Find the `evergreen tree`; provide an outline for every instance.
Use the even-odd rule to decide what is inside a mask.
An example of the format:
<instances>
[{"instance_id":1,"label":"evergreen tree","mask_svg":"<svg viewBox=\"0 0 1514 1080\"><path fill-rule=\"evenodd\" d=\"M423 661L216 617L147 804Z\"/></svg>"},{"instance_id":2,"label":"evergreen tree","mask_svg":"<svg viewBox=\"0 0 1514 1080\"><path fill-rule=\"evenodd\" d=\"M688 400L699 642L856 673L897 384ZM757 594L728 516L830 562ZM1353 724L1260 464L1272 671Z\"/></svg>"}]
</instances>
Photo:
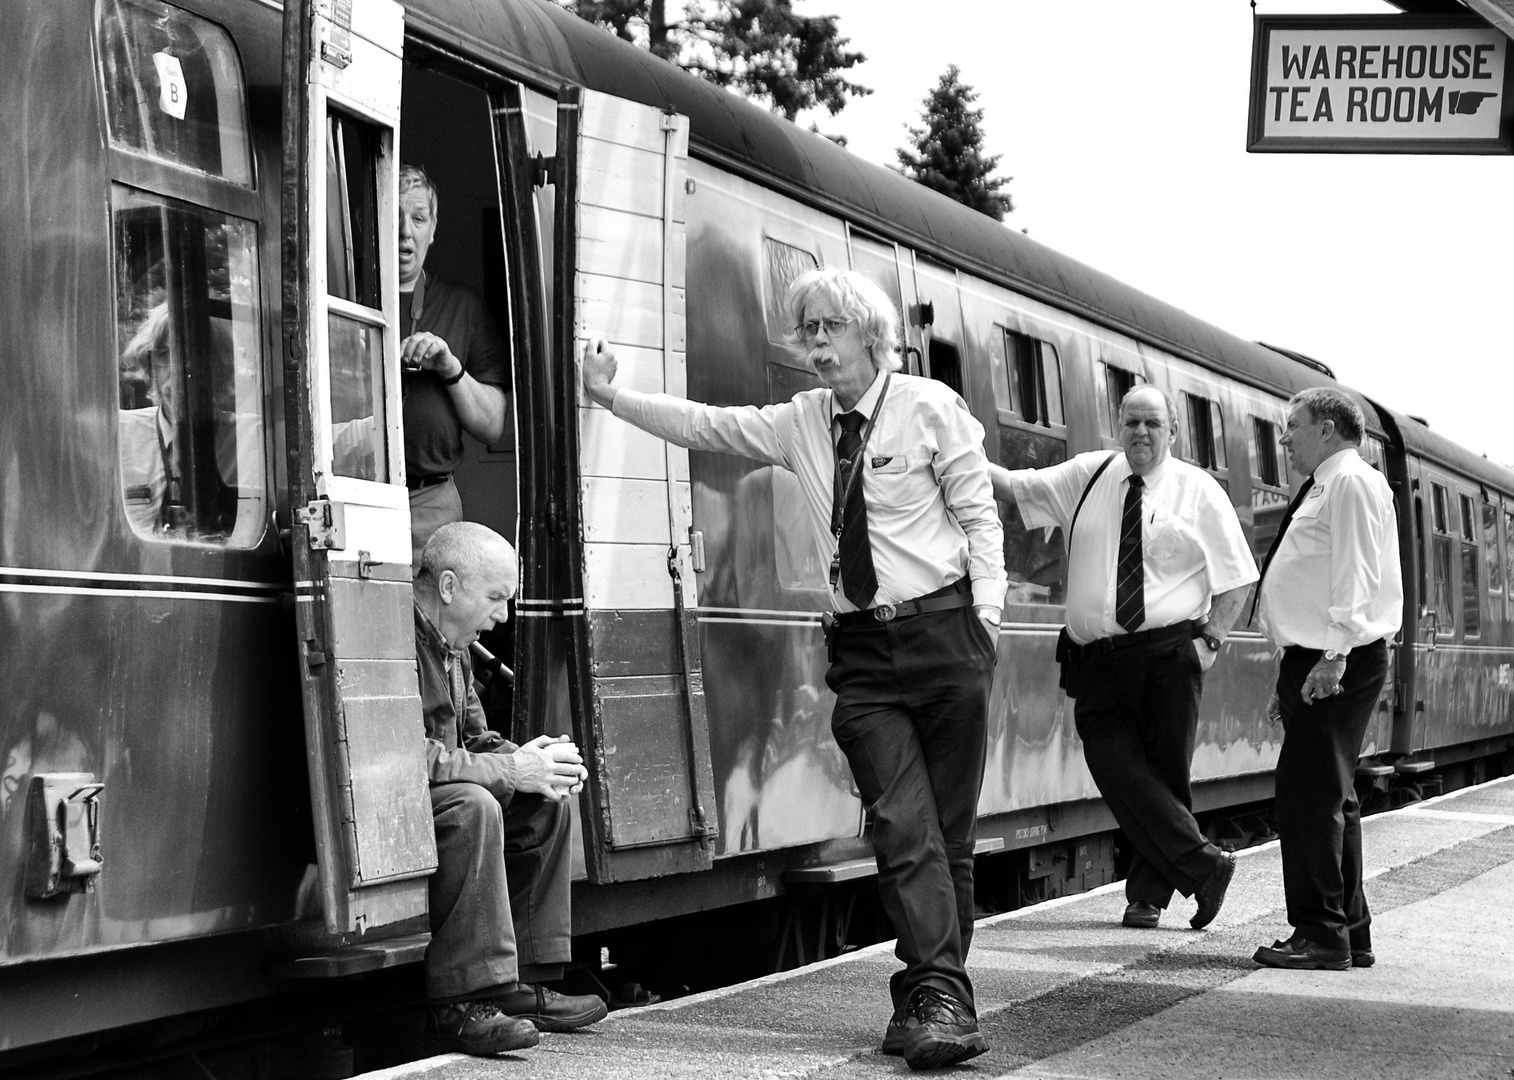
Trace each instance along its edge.
<instances>
[{"instance_id":1,"label":"evergreen tree","mask_svg":"<svg viewBox=\"0 0 1514 1080\"><path fill-rule=\"evenodd\" d=\"M792 0L689 0L681 18L668 21L667 0L558 0L581 17L609 29L612 33L717 84L768 104L773 111L792 121L800 111L822 105L834 116L850 98L870 95L871 89L849 81L843 73L866 59L862 53L846 48L850 39L840 36L835 16L803 17L792 11Z\"/></svg>"},{"instance_id":2,"label":"evergreen tree","mask_svg":"<svg viewBox=\"0 0 1514 1080\"><path fill-rule=\"evenodd\" d=\"M1014 208L1010 194L1003 191L1012 177L992 177L1001 156L983 154L982 109L971 107L979 94L961 81L958 67L952 64L923 102L924 128L908 128L913 147L899 149L900 172L914 180L999 221Z\"/></svg>"}]
</instances>

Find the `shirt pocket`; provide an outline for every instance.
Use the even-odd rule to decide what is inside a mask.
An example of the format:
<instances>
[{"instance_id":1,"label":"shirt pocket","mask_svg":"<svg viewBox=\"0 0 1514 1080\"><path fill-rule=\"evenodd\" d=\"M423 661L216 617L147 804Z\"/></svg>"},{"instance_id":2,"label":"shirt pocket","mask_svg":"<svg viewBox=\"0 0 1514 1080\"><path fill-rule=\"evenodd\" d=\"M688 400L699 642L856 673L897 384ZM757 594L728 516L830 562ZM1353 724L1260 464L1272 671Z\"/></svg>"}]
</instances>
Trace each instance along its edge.
<instances>
[{"instance_id":1,"label":"shirt pocket","mask_svg":"<svg viewBox=\"0 0 1514 1080\"><path fill-rule=\"evenodd\" d=\"M1159 510L1152 517L1146 527L1148 531L1144 541L1145 551L1153 566L1167 572L1190 569L1194 564L1202 560L1202 551L1195 530L1179 517Z\"/></svg>"},{"instance_id":2,"label":"shirt pocket","mask_svg":"<svg viewBox=\"0 0 1514 1080\"><path fill-rule=\"evenodd\" d=\"M1329 528L1322 516L1324 508L1324 496L1308 495L1297 509L1289 526L1287 536L1289 543L1302 555L1313 555L1322 549Z\"/></svg>"},{"instance_id":3,"label":"shirt pocket","mask_svg":"<svg viewBox=\"0 0 1514 1080\"><path fill-rule=\"evenodd\" d=\"M908 449L884 445L876 449L868 447L864 460L869 489L890 506L902 508L924 498L933 497L936 487L935 477L930 468L930 451L925 449Z\"/></svg>"}]
</instances>

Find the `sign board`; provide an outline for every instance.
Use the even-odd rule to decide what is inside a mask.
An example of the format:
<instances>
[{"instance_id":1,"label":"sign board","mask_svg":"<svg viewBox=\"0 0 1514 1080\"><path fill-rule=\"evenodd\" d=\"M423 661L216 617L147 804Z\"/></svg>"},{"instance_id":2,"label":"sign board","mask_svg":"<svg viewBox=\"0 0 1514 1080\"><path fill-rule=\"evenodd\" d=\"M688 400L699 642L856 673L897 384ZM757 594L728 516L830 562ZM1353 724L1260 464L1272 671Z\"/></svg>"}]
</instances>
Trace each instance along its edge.
<instances>
[{"instance_id":1,"label":"sign board","mask_svg":"<svg viewBox=\"0 0 1514 1080\"><path fill-rule=\"evenodd\" d=\"M1479 21L1465 18L1398 15L1334 16L1262 16L1255 18L1247 149L1252 152L1514 154L1514 96L1511 92L1510 38Z\"/></svg>"}]
</instances>

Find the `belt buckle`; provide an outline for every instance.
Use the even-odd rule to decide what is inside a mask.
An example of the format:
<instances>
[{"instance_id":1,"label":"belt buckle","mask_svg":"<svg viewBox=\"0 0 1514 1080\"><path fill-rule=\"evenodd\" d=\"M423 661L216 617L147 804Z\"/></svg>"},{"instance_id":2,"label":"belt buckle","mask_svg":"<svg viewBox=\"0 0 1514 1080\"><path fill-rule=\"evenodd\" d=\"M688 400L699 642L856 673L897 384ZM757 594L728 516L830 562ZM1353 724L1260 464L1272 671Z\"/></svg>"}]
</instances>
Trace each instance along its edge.
<instances>
[{"instance_id":1,"label":"belt buckle","mask_svg":"<svg viewBox=\"0 0 1514 1080\"><path fill-rule=\"evenodd\" d=\"M879 605L872 609L873 617L880 622L888 622L895 618L897 609L893 604L887 603Z\"/></svg>"}]
</instances>

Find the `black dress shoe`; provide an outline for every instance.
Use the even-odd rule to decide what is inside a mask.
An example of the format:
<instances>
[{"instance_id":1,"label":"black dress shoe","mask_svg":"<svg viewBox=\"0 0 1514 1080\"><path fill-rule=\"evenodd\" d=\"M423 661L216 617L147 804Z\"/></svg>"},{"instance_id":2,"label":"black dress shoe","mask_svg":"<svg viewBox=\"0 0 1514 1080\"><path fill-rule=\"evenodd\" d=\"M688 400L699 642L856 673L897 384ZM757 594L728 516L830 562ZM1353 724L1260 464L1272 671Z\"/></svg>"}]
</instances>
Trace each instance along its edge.
<instances>
[{"instance_id":1,"label":"black dress shoe","mask_svg":"<svg viewBox=\"0 0 1514 1080\"><path fill-rule=\"evenodd\" d=\"M1157 927L1163 909L1157 905L1136 901L1128 904L1122 919L1122 925L1126 927L1148 929Z\"/></svg>"},{"instance_id":2,"label":"black dress shoe","mask_svg":"<svg viewBox=\"0 0 1514 1080\"><path fill-rule=\"evenodd\" d=\"M554 1032L568 1032L596 1023L607 1015L608 1009L604 1001L596 995L565 996L543 987L522 983L516 991L495 995L494 999L502 1011L510 1016L529 1021L538 1030Z\"/></svg>"},{"instance_id":3,"label":"black dress shoe","mask_svg":"<svg viewBox=\"0 0 1514 1080\"><path fill-rule=\"evenodd\" d=\"M1219 912L1235 872L1235 856L1228 852L1221 852L1221 862L1195 893L1198 907L1190 922L1191 928L1202 929L1211 923Z\"/></svg>"},{"instance_id":4,"label":"black dress shoe","mask_svg":"<svg viewBox=\"0 0 1514 1080\"><path fill-rule=\"evenodd\" d=\"M503 1052L531 1047L539 1042L538 1030L529 1021L506 1015L494 1000L485 998L457 1003L432 1006L428 1011L426 1036L429 1050L433 1052L458 1052L478 1056L492 1056Z\"/></svg>"},{"instance_id":5,"label":"black dress shoe","mask_svg":"<svg viewBox=\"0 0 1514 1080\"><path fill-rule=\"evenodd\" d=\"M906 1008L915 1023L907 1029L902 1052L907 1065L913 1070L942 1067L970 1059L987 1051L988 1045L979 1030L975 1016L965 1003L934 987L921 985L912 992Z\"/></svg>"},{"instance_id":6,"label":"black dress shoe","mask_svg":"<svg viewBox=\"0 0 1514 1080\"><path fill-rule=\"evenodd\" d=\"M1298 935L1286 940L1274 942L1272 948L1258 947L1253 957L1254 961L1264 966L1283 969L1300 970L1328 970L1343 971L1351 968L1353 959L1351 952L1345 949L1330 949Z\"/></svg>"},{"instance_id":7,"label":"black dress shoe","mask_svg":"<svg viewBox=\"0 0 1514 1080\"><path fill-rule=\"evenodd\" d=\"M1375 962L1375 954L1369 949L1351 949L1351 963L1353 967L1366 968L1372 967Z\"/></svg>"}]
</instances>

